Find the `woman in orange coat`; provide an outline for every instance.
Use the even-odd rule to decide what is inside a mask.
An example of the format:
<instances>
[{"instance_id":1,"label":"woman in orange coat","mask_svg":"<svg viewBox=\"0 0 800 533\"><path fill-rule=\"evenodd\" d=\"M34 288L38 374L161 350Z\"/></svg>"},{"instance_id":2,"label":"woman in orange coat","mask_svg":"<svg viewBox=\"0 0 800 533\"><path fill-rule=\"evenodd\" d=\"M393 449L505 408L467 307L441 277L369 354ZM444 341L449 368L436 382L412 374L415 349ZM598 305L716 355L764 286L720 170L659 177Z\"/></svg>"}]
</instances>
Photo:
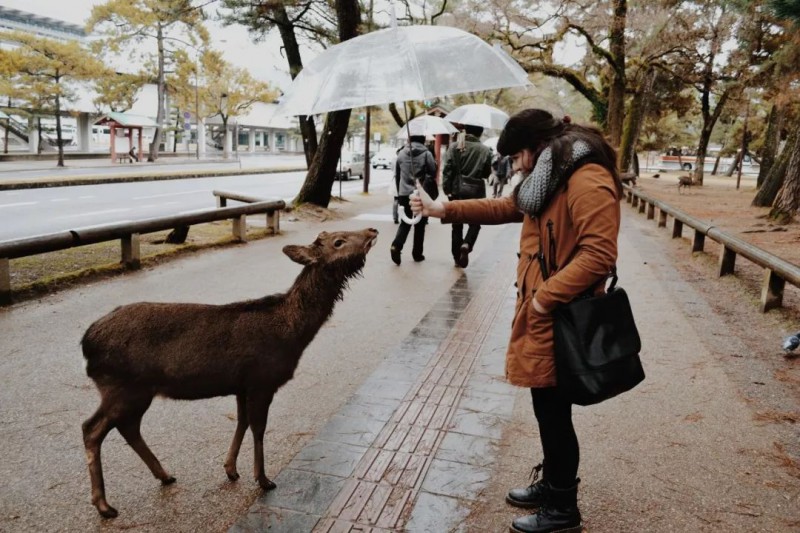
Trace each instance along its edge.
<instances>
[{"instance_id":1,"label":"woman in orange coat","mask_svg":"<svg viewBox=\"0 0 800 533\"><path fill-rule=\"evenodd\" d=\"M506 378L514 385L530 388L544 456L536 471L543 470L541 479L526 487L510 489L505 501L517 507L536 509L534 513L514 520L510 530L522 533L548 533L556 531L581 531L581 517L577 505L579 445L572 421L571 403L560 396L557 388L554 360L552 310L559 304L569 302L591 288L598 293L604 292L603 281L616 263L622 187L616 167L616 153L597 129L573 124L569 117L555 118L545 110L527 109L510 118L497 144L498 153L511 156L513 169L525 175L510 196L494 199L451 201L434 201L421 192L422 197L411 199L412 210L425 216L442 218L444 222L476 223L485 225L522 222L519 259L516 278L517 294L516 310L506 358Z\"/></svg>"}]
</instances>

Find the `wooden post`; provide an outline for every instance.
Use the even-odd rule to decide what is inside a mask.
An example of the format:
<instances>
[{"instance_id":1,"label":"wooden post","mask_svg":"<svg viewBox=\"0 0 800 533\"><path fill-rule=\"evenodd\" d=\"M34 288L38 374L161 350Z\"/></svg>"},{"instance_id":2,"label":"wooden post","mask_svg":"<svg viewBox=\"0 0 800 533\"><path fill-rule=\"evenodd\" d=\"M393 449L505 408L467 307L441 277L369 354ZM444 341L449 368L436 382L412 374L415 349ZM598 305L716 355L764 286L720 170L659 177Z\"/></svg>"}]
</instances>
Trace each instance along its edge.
<instances>
[{"instance_id":1,"label":"wooden post","mask_svg":"<svg viewBox=\"0 0 800 533\"><path fill-rule=\"evenodd\" d=\"M720 277L734 273L736 254L734 251L723 245L722 246L719 259L719 267L718 276Z\"/></svg>"},{"instance_id":2,"label":"wooden post","mask_svg":"<svg viewBox=\"0 0 800 533\"><path fill-rule=\"evenodd\" d=\"M115 140L116 136L116 130L115 123L111 121L110 126L110 142L111 160L112 164L116 162L116 144Z\"/></svg>"},{"instance_id":3,"label":"wooden post","mask_svg":"<svg viewBox=\"0 0 800 533\"><path fill-rule=\"evenodd\" d=\"M626 195L626 202L630 204L632 203L632 200L634 196L632 192L630 191L628 191Z\"/></svg>"},{"instance_id":4,"label":"wooden post","mask_svg":"<svg viewBox=\"0 0 800 533\"><path fill-rule=\"evenodd\" d=\"M672 238L679 238L682 236L682 232L683 222L676 218L673 221L673 227Z\"/></svg>"},{"instance_id":5,"label":"wooden post","mask_svg":"<svg viewBox=\"0 0 800 533\"><path fill-rule=\"evenodd\" d=\"M218 208L222 208L227 206L227 198L223 196L219 195L221 196L217 196L217 206Z\"/></svg>"},{"instance_id":6,"label":"wooden post","mask_svg":"<svg viewBox=\"0 0 800 533\"><path fill-rule=\"evenodd\" d=\"M647 204L644 199L641 199L639 204L638 211L640 213L644 213L647 206Z\"/></svg>"},{"instance_id":7,"label":"wooden post","mask_svg":"<svg viewBox=\"0 0 800 533\"><path fill-rule=\"evenodd\" d=\"M660 208L659 213L658 223L657 226L660 227L666 227L667 223L667 212Z\"/></svg>"},{"instance_id":8,"label":"wooden post","mask_svg":"<svg viewBox=\"0 0 800 533\"><path fill-rule=\"evenodd\" d=\"M650 203L648 204L647 215L647 220L651 220L654 219L655 215L655 205L654 203Z\"/></svg>"},{"instance_id":9,"label":"wooden post","mask_svg":"<svg viewBox=\"0 0 800 533\"><path fill-rule=\"evenodd\" d=\"M694 230L694 236L692 246L692 252L702 252L704 248L705 234L698 230Z\"/></svg>"},{"instance_id":10,"label":"wooden post","mask_svg":"<svg viewBox=\"0 0 800 533\"><path fill-rule=\"evenodd\" d=\"M276 235L280 233L280 227L279 223L280 215L280 210L276 210L268 211L266 215L267 224L267 228L271 229L271 233Z\"/></svg>"},{"instance_id":11,"label":"wooden post","mask_svg":"<svg viewBox=\"0 0 800 533\"><path fill-rule=\"evenodd\" d=\"M10 266L10 262L8 258L0 258L0 304L7 304L11 302Z\"/></svg>"},{"instance_id":12,"label":"wooden post","mask_svg":"<svg viewBox=\"0 0 800 533\"><path fill-rule=\"evenodd\" d=\"M631 207L636 208L638 207L639 203L639 197L635 195L633 195L633 197L631 201Z\"/></svg>"},{"instance_id":13,"label":"wooden post","mask_svg":"<svg viewBox=\"0 0 800 533\"><path fill-rule=\"evenodd\" d=\"M140 245L139 234L135 233L121 238L122 259L122 263L125 268L133 270L139 269L141 265L140 260Z\"/></svg>"},{"instance_id":14,"label":"wooden post","mask_svg":"<svg viewBox=\"0 0 800 533\"><path fill-rule=\"evenodd\" d=\"M241 215L232 219L232 229L234 238L241 242L247 242L246 231L246 215Z\"/></svg>"},{"instance_id":15,"label":"wooden post","mask_svg":"<svg viewBox=\"0 0 800 533\"><path fill-rule=\"evenodd\" d=\"M770 310L781 306L784 290L785 280L769 269L765 269L761 295L760 308L762 312L766 312Z\"/></svg>"}]
</instances>

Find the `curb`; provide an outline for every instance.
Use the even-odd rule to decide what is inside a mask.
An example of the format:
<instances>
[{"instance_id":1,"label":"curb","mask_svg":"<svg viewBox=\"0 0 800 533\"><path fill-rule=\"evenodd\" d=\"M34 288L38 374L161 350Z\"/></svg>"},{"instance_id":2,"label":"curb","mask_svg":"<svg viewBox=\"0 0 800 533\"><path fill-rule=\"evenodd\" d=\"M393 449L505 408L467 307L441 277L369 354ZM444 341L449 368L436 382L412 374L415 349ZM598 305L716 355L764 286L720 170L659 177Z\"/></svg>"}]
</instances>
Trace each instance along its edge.
<instances>
[{"instance_id":1,"label":"curb","mask_svg":"<svg viewBox=\"0 0 800 533\"><path fill-rule=\"evenodd\" d=\"M57 187L89 185L116 183L170 180L241 175L264 174L305 171L307 167L283 167L279 168L242 169L198 171L190 171L183 173L168 173L126 174L114 176L80 175L67 178L53 177L33 178L29 180L21 180L0 182L0 191Z\"/></svg>"}]
</instances>

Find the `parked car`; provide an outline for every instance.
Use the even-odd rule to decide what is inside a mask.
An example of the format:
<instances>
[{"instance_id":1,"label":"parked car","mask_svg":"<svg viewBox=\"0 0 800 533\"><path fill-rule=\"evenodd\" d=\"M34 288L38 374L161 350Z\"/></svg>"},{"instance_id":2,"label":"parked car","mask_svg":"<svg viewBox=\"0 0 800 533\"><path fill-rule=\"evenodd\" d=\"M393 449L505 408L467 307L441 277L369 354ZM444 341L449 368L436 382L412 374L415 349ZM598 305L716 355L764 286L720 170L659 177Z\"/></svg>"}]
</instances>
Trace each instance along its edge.
<instances>
[{"instance_id":1,"label":"parked car","mask_svg":"<svg viewBox=\"0 0 800 533\"><path fill-rule=\"evenodd\" d=\"M371 164L373 169L377 169L379 167L387 169L393 169L396 159L396 154L394 150L387 150L385 151L381 151L375 154L371 159Z\"/></svg>"},{"instance_id":2,"label":"parked car","mask_svg":"<svg viewBox=\"0 0 800 533\"><path fill-rule=\"evenodd\" d=\"M363 179L364 175L364 154L360 153L342 153L340 162L337 166L337 179L348 180L355 175Z\"/></svg>"}]
</instances>

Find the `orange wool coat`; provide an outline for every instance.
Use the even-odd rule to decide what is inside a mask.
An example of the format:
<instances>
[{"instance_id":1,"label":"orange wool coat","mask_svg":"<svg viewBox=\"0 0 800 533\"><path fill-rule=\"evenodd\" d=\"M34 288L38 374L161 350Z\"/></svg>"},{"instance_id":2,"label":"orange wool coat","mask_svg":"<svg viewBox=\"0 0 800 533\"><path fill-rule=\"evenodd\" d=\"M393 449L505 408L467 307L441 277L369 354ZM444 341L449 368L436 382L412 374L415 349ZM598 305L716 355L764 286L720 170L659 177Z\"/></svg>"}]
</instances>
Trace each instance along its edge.
<instances>
[{"instance_id":1,"label":"orange wool coat","mask_svg":"<svg viewBox=\"0 0 800 533\"><path fill-rule=\"evenodd\" d=\"M551 310L559 304L571 301L606 275L615 264L617 257L617 239L620 226L619 194L612 175L602 165L588 164L575 171L566 184L555 195L539 218L533 218L520 212L511 198L453 201L445 204L444 222L470 222L485 225L522 222L516 281L517 291L516 309L506 359L506 378L513 385L536 388L554 386L556 382L553 341L553 320L550 314L540 314L533 309L532 302L534 294L543 308ZM545 282L537 259L540 237L548 266L553 262L549 255L550 246L547 225L552 220L556 254L554 261L558 267ZM597 293L605 289L599 286Z\"/></svg>"}]
</instances>

